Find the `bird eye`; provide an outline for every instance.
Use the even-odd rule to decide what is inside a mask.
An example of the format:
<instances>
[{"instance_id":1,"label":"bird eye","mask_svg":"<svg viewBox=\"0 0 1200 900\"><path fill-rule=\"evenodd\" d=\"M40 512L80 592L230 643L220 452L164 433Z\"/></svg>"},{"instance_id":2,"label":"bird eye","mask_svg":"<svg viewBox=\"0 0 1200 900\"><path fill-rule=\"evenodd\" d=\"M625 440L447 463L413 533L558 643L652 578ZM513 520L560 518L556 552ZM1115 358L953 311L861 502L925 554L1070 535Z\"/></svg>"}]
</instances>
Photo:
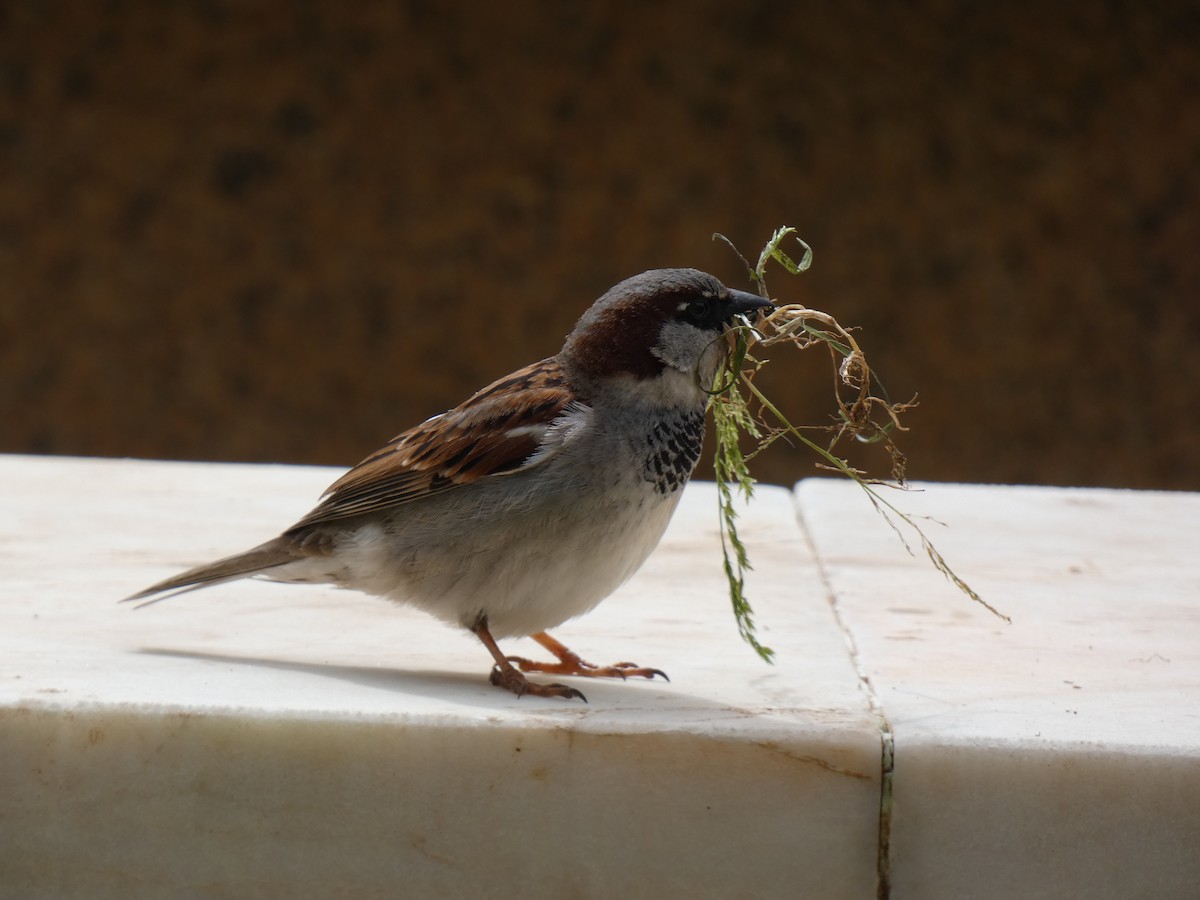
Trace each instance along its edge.
<instances>
[{"instance_id":1,"label":"bird eye","mask_svg":"<svg viewBox=\"0 0 1200 900\"><path fill-rule=\"evenodd\" d=\"M713 316L713 299L709 297L698 297L687 302L681 310L685 319L698 325L710 323Z\"/></svg>"}]
</instances>

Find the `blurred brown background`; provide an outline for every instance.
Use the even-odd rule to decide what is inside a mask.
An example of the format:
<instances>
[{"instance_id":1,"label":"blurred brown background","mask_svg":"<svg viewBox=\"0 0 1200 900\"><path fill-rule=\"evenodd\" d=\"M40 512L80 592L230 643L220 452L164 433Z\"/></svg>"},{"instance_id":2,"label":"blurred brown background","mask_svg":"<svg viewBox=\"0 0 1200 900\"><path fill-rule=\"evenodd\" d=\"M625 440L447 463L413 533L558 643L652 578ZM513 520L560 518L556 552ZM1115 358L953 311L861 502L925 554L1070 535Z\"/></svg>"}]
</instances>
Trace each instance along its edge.
<instances>
[{"instance_id":1,"label":"blurred brown background","mask_svg":"<svg viewBox=\"0 0 1200 900\"><path fill-rule=\"evenodd\" d=\"M745 287L732 254L709 239L719 229L753 255L776 225L795 225L816 251L814 268L800 279L776 273L774 294L824 309L853 325L894 397L921 396L904 443L914 478L1200 489L1200 448L1200 16L1194 3L708 2L445 4L426 2L5 2L0 9L0 451L351 464L389 437L518 365L554 352L577 316L608 285L648 267L691 264ZM780 356L768 389L803 422L823 422L831 407L823 364ZM813 471L809 454L780 448L761 460L760 478L786 484Z\"/></svg>"}]
</instances>

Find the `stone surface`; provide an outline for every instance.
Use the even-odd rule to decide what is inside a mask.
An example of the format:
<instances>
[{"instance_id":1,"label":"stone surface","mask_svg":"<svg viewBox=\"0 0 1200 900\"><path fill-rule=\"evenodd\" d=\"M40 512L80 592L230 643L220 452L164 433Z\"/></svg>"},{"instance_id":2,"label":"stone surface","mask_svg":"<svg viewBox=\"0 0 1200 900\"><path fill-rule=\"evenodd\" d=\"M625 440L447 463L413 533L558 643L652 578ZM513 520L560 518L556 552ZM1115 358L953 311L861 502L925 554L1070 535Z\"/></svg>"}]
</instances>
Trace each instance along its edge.
<instances>
[{"instance_id":1,"label":"stone surface","mask_svg":"<svg viewBox=\"0 0 1200 900\"><path fill-rule=\"evenodd\" d=\"M909 557L850 484L811 479L798 486L798 504L864 676L870 680L893 734L895 748L891 837L893 898L1074 897L1194 897L1200 880L1200 563L1196 555L1200 494L929 485L914 493L884 495L908 513L933 516L949 526L918 520L955 570L1013 621L1008 625L957 593L920 555Z\"/></svg>"},{"instance_id":2,"label":"stone surface","mask_svg":"<svg viewBox=\"0 0 1200 900\"><path fill-rule=\"evenodd\" d=\"M629 658L667 670L673 682L581 683L590 704L513 697L486 684L490 658L478 643L423 616L371 598L325 589L242 581L134 610L115 601L176 569L248 546L280 531L306 510L337 473L327 469L0 457L0 538L5 553L0 628L0 896L514 896L530 889L569 896L869 897L874 891L881 741L784 490L765 490L742 521L758 552L750 588L779 664L769 668L739 641L727 604L715 533L715 495L711 486L692 486L661 548L638 576L594 613L555 632L588 658L608 662Z\"/></svg>"},{"instance_id":3,"label":"stone surface","mask_svg":"<svg viewBox=\"0 0 1200 900\"><path fill-rule=\"evenodd\" d=\"M954 569L1013 620L1008 625L960 594L919 555L909 556L854 486L823 479L760 492L741 519L755 567L749 587L764 640L778 651L778 665L766 667L736 638L720 567L713 486L693 483L663 544L637 577L596 610L556 634L598 663L628 658L667 670L673 682L581 682L590 704L513 697L487 685L488 657L472 638L379 600L326 589L242 581L132 611L115 600L179 568L237 550L276 533L306 511L336 472L330 469L0 456L0 566L0 897L515 895L532 889L570 896L876 897L907 898L1193 898L1200 879L1200 625L1200 565L1193 554L1200 495L946 485L884 496L920 521Z\"/></svg>"}]
</instances>

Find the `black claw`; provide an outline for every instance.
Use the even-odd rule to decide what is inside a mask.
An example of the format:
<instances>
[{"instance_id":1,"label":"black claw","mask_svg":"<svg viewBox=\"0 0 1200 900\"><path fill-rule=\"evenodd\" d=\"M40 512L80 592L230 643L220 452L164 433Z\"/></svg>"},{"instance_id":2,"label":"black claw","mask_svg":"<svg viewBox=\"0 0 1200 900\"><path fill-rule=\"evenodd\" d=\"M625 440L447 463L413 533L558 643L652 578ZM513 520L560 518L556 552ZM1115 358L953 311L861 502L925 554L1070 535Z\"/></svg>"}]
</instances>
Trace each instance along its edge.
<instances>
[{"instance_id":1,"label":"black claw","mask_svg":"<svg viewBox=\"0 0 1200 900\"><path fill-rule=\"evenodd\" d=\"M586 696L579 690L562 685L555 685L564 688L569 692L569 698L577 698L586 704L588 703Z\"/></svg>"}]
</instances>

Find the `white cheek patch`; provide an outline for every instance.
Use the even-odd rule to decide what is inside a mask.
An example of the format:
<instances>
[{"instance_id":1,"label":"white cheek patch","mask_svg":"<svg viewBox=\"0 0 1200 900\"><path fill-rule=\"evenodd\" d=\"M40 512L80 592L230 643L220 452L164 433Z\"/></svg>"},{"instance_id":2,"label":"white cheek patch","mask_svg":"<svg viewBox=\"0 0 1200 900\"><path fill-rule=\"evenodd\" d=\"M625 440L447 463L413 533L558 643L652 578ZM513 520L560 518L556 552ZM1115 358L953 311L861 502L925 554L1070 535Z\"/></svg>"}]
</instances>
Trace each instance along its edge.
<instances>
[{"instance_id":1,"label":"white cheek patch","mask_svg":"<svg viewBox=\"0 0 1200 900\"><path fill-rule=\"evenodd\" d=\"M653 355L669 367L688 373L695 372L717 335L711 331L703 330L684 322L668 321L662 327L657 344L652 349Z\"/></svg>"}]
</instances>

